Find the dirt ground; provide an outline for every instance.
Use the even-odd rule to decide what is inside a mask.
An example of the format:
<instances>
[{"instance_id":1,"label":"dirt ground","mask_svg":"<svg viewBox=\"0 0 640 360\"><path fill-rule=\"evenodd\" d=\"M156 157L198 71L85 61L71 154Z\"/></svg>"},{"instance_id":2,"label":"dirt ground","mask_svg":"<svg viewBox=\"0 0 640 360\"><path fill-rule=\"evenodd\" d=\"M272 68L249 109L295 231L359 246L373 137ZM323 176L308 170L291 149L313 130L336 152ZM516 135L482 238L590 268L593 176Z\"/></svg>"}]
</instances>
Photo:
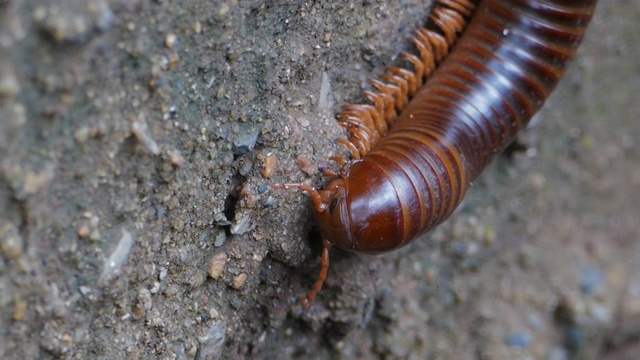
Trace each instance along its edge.
<instances>
[{"instance_id":1,"label":"dirt ground","mask_svg":"<svg viewBox=\"0 0 640 360\"><path fill-rule=\"evenodd\" d=\"M273 191L269 183L305 180L320 186L326 181L316 167L340 151L333 141L341 134L333 116L343 103L359 101L367 79L380 75L386 66L400 64L398 52L411 48L408 34L424 21L429 8L420 1L351 0L347 1L257 0L200 1L84 0L0 0L0 343L0 359L246 358L443 359L635 359L640 357L640 124L639 120L640 46L637 36L640 1L602 1L582 48L563 81L519 141L521 149L499 159L477 180L459 210L445 224L405 248L380 256L351 255L335 249L326 287L309 310L302 309L297 300L311 285L318 270L320 241L313 227L311 201L299 192ZM270 179L263 175L269 154L278 160Z\"/></svg>"}]
</instances>

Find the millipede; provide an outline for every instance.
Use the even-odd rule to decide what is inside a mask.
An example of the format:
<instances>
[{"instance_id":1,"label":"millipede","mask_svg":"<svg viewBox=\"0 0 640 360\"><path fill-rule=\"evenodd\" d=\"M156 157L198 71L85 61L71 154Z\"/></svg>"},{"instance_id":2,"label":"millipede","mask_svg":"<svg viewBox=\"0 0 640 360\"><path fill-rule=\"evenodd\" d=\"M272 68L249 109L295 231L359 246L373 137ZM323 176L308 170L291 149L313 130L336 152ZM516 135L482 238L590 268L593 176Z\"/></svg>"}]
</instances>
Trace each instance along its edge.
<instances>
[{"instance_id":1,"label":"millipede","mask_svg":"<svg viewBox=\"0 0 640 360\"><path fill-rule=\"evenodd\" d=\"M371 80L373 90L363 92L371 104L349 104L337 116L338 124L346 130L347 138L336 140L348 149L351 159L340 156L332 157L340 166L339 172L322 169L332 179L323 190L304 183L273 184L274 188L298 188L310 194L315 208L316 222L323 240L320 274L313 287L301 301L305 307L313 302L327 277L330 249L333 245L351 252L376 254L392 250L405 245L447 219L460 203L469 185L496 156L509 145L527 124L557 84L583 37L596 5L596 0L436 0L425 25L416 30L411 40L420 55L403 52L402 56L413 68L389 67L379 80Z\"/></svg>"}]
</instances>

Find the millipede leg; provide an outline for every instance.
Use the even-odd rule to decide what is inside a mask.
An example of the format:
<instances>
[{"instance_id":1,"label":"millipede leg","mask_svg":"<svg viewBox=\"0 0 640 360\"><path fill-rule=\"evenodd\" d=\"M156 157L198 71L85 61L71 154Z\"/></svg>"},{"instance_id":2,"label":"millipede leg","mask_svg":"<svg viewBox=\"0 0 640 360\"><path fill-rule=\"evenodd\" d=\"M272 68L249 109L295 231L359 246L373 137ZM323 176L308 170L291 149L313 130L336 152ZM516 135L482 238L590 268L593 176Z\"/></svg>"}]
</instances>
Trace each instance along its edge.
<instances>
[{"instance_id":1,"label":"millipede leg","mask_svg":"<svg viewBox=\"0 0 640 360\"><path fill-rule=\"evenodd\" d=\"M327 168L320 169L323 173L331 178L335 178L340 176L333 170L328 168Z\"/></svg>"},{"instance_id":2,"label":"millipede leg","mask_svg":"<svg viewBox=\"0 0 640 360\"><path fill-rule=\"evenodd\" d=\"M358 149L354 144L345 139L341 138L340 138L335 141L344 146L348 149L354 159L360 159L361 157L360 151Z\"/></svg>"},{"instance_id":3,"label":"millipede leg","mask_svg":"<svg viewBox=\"0 0 640 360\"><path fill-rule=\"evenodd\" d=\"M338 163L338 165L343 165L348 161L342 156L335 155L337 156L332 156L330 159Z\"/></svg>"},{"instance_id":4,"label":"millipede leg","mask_svg":"<svg viewBox=\"0 0 640 360\"><path fill-rule=\"evenodd\" d=\"M321 258L321 267L320 272L317 279L312 288L300 301L303 307L307 308L315 299L317 295L322 288L325 280L326 280L330 261L329 256L329 251L332 245L327 239L323 239L323 246Z\"/></svg>"},{"instance_id":5,"label":"millipede leg","mask_svg":"<svg viewBox=\"0 0 640 360\"><path fill-rule=\"evenodd\" d=\"M316 211L320 212L324 212L327 206L323 201L322 197L319 191L314 187L310 185L301 182L299 183L277 183L270 185L275 189L281 189L298 188L308 192L314 204Z\"/></svg>"}]
</instances>

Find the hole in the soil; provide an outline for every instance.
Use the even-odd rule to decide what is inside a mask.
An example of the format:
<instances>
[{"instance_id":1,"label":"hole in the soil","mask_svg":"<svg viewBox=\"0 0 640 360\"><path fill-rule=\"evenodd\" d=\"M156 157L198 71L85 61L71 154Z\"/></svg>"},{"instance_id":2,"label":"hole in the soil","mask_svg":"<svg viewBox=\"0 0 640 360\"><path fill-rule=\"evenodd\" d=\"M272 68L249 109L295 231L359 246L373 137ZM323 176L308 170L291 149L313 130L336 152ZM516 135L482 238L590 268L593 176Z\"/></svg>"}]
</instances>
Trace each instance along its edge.
<instances>
[{"instance_id":1,"label":"hole in the soil","mask_svg":"<svg viewBox=\"0 0 640 360\"><path fill-rule=\"evenodd\" d=\"M308 233L306 238L308 239L308 243L309 243L312 249L313 254L317 254L318 256L321 254L322 248L322 237L319 231L316 226L313 226Z\"/></svg>"},{"instance_id":2,"label":"hole in the soil","mask_svg":"<svg viewBox=\"0 0 640 360\"><path fill-rule=\"evenodd\" d=\"M235 218L235 213L237 212L238 204L240 197L240 192L243 186L246 182L246 178L242 176L236 176L230 180L230 190L227 196L224 201L224 205L223 212L227 220L227 224L219 224L224 228L228 235L232 235L231 234L230 230Z\"/></svg>"},{"instance_id":3,"label":"hole in the soil","mask_svg":"<svg viewBox=\"0 0 640 360\"><path fill-rule=\"evenodd\" d=\"M225 198L224 205L224 213L226 218L230 221L234 218L236 205L239 199L239 197L235 194L231 193Z\"/></svg>"}]
</instances>

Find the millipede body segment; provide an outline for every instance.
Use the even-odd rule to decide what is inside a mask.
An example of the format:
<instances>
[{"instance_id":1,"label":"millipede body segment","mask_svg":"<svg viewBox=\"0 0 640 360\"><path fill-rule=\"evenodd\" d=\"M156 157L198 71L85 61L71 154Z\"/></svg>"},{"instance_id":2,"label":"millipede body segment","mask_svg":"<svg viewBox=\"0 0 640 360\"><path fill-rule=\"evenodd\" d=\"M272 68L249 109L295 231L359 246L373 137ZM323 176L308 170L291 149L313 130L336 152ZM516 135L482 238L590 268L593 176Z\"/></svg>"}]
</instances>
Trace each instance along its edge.
<instances>
[{"instance_id":1,"label":"millipede body segment","mask_svg":"<svg viewBox=\"0 0 640 360\"><path fill-rule=\"evenodd\" d=\"M437 0L425 27L416 31L412 40L421 55L402 54L413 66L413 71L392 66L382 77L385 81L372 80L372 86L377 90L363 93L373 104L349 104L338 116L338 123L347 130L348 139L337 140L348 148L353 159L335 158L342 166L338 174L327 171L334 179L321 191L303 183L278 184L274 187L296 187L308 191L314 202L318 227L324 240L321 274L313 288L302 301L306 305L314 299L326 276L329 261L328 251L331 244L352 252L379 253L401 247L448 218L460 202L467 188L496 155L502 151L528 123L557 84L582 39L593 12L597 0Z\"/></svg>"}]
</instances>

